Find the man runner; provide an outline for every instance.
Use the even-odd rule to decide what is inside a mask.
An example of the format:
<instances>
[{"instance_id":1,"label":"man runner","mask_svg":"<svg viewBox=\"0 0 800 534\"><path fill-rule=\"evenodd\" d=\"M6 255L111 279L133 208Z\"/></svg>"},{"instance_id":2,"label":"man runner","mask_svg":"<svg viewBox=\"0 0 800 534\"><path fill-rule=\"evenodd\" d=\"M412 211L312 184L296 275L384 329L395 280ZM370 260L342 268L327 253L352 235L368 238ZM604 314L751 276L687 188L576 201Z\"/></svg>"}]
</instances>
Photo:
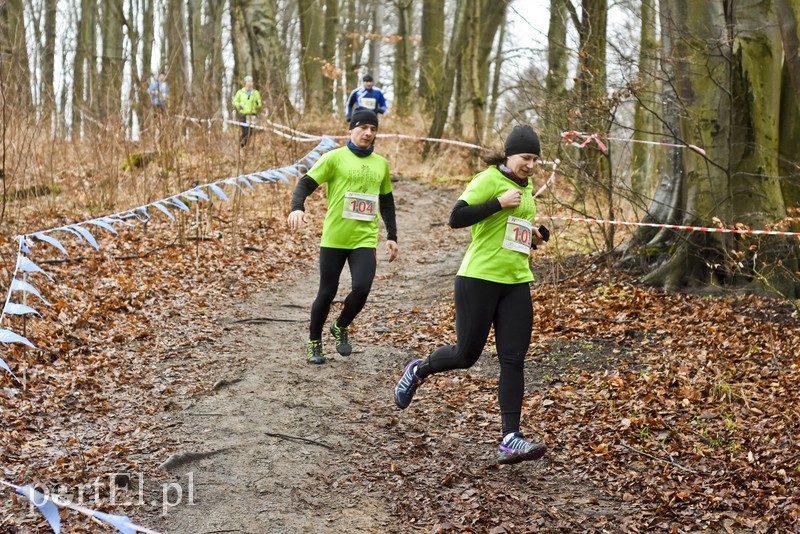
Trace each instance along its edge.
<instances>
[{"instance_id":1,"label":"man runner","mask_svg":"<svg viewBox=\"0 0 800 534\"><path fill-rule=\"evenodd\" d=\"M305 199L320 185L327 184L327 196L328 208L323 227L320 249L320 283L318 293L311 309L310 332L307 348L307 362L314 364L325 364L322 342L322 330L338 288L340 276L346 260L351 270L352 290L345 299L342 313L329 327L334 338L337 352L345 357L351 355L348 327L365 305L376 271L376 250L378 239L378 211L387 229L386 246L391 263L398 255L395 209L387 159L374 153L374 141L378 128L378 116L371 110L355 110L350 123L350 137L346 146L325 153L299 181L294 190L287 224L293 232L306 222L304 206Z\"/></svg>"}]
</instances>

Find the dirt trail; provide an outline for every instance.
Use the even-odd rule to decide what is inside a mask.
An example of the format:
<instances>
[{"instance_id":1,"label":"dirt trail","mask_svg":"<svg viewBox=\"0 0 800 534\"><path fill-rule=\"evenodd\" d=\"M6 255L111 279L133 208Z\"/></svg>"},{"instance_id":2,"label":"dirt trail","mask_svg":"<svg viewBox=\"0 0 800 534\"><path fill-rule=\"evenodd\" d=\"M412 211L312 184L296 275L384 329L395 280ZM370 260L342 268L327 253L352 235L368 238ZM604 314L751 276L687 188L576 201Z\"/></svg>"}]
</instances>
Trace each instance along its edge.
<instances>
[{"instance_id":1,"label":"dirt trail","mask_svg":"<svg viewBox=\"0 0 800 534\"><path fill-rule=\"evenodd\" d=\"M230 325L226 338L218 340L209 350L218 350L220 359L234 351L248 363L220 378L228 382L165 420L164 427L177 427L182 442L181 453L215 453L169 470L186 484L190 473L193 486L193 505L181 505L169 510L159 526L167 532L194 533L229 532L372 532L392 530L386 497L336 483L354 474L355 468L347 464L347 451L359 448L352 438L358 429L375 428L375 439L381 439L369 414L369 403L391 403L391 380L408 356L397 348L365 345L354 331L354 354L347 358L336 355L328 332L323 333L328 365L310 366L303 361L309 310L317 288L317 272L310 272L299 281L256 296L231 310ZM389 265L380 247L378 273L365 314L379 314L423 305L449 291L463 251L464 234L445 251L429 239L431 231L436 231L452 205L453 195L436 193L413 181L403 180L395 184L401 252L399 259ZM349 291L349 272L345 268L337 302ZM339 307L335 302L332 318Z\"/></svg>"},{"instance_id":2,"label":"dirt trail","mask_svg":"<svg viewBox=\"0 0 800 534\"><path fill-rule=\"evenodd\" d=\"M193 504L171 507L165 516L153 516L151 524L169 533L407 532L413 527L388 514L412 503L391 502L384 487L363 476L364 456L379 454L374 463L379 478L390 469L414 470L408 461L419 453L406 443L427 424L449 429L455 422L448 410L424 422L414 410L402 415L393 406L392 389L401 368L412 356L402 349L369 343L377 336L365 324L380 332L386 316L413 313L451 294L453 279L470 236L467 231L455 232L443 225L457 193L434 190L404 178L395 184L401 254L397 261L389 265L380 247L378 271L370 299L353 332L355 353L347 358L336 355L328 332L322 334L329 364L311 367L303 361L309 310L317 288L317 273L314 268L294 282L254 296L231 310L226 336L209 347L209 357L236 361L222 378L229 382L180 411L167 414L163 427L178 434L182 453L213 453L169 470L181 486L193 482ZM558 457L558 443L551 443L553 457L507 473L490 467L495 444L473 441L463 428L437 440L436 447L457 451L454 492L470 489L469 480L506 484L531 496L531 504L542 517L567 517L567 524L578 525L624 512L625 506L584 482L570 478L556 467L569 459ZM495 359L483 357L469 372L494 377L499 373ZM349 272L345 270L331 319L349 289ZM528 370L528 389L542 385L535 366ZM542 531L542 524L524 526L525 531ZM427 394L421 390L420 403L426 402ZM412 473L406 484L417 484ZM387 458L390 449L399 457ZM449 473L435 473L441 480Z\"/></svg>"}]
</instances>

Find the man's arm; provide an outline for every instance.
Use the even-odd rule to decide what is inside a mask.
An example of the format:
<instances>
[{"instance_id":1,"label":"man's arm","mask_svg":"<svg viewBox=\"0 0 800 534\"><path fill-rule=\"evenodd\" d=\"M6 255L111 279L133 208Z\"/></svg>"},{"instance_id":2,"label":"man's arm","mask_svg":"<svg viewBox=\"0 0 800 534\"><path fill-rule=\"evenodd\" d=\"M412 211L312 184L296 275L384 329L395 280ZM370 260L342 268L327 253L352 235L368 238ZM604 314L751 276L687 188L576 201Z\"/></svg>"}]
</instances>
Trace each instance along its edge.
<instances>
[{"instance_id":1,"label":"man's arm","mask_svg":"<svg viewBox=\"0 0 800 534\"><path fill-rule=\"evenodd\" d=\"M387 230L387 240L397 242L396 210L393 195L391 192L384 195L379 195L379 210Z\"/></svg>"},{"instance_id":2,"label":"man's arm","mask_svg":"<svg viewBox=\"0 0 800 534\"><path fill-rule=\"evenodd\" d=\"M353 108L355 104L355 100L357 91L357 90L352 91L348 99L346 107L346 117L348 121L350 120Z\"/></svg>"},{"instance_id":3,"label":"man's arm","mask_svg":"<svg viewBox=\"0 0 800 534\"><path fill-rule=\"evenodd\" d=\"M293 192L290 210L292 211L304 211L304 203L307 197L313 193L320 185L312 178L306 174L298 182Z\"/></svg>"},{"instance_id":4,"label":"man's arm","mask_svg":"<svg viewBox=\"0 0 800 534\"><path fill-rule=\"evenodd\" d=\"M377 99L378 104L378 108L377 112L383 114L387 110L387 106L385 98L382 92L383 91L377 91L378 94Z\"/></svg>"}]
</instances>

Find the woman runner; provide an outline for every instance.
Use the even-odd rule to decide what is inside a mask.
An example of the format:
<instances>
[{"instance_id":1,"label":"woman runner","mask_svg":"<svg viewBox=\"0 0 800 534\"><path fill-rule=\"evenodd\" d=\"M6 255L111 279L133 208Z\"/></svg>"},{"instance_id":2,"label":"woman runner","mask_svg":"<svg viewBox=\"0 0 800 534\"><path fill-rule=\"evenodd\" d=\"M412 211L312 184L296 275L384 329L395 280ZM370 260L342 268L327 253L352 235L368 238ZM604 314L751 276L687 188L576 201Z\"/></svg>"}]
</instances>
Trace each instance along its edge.
<instances>
[{"instance_id":1,"label":"woman runner","mask_svg":"<svg viewBox=\"0 0 800 534\"><path fill-rule=\"evenodd\" d=\"M546 451L545 443L527 441L519 430L524 389L524 361L531 339L533 314L530 286L533 276L528 263L531 245L541 245L549 235L542 226L542 233L533 228L532 223L536 213L530 177L540 153L540 143L537 135L529 125L515 127L505 141L505 154L496 154L483 160L491 166L474 177L456 203L450 215L449 224L453 229L471 226L472 241L465 254L454 283L457 344L440 347L424 360L416 360L408 365L395 389L395 402L402 410L409 406L418 387L434 374L456 369L467 369L476 363L486 343L490 329L494 325L500 370L498 398L501 411L503 436L499 446L498 463L511 464L540 458Z\"/></svg>"}]
</instances>

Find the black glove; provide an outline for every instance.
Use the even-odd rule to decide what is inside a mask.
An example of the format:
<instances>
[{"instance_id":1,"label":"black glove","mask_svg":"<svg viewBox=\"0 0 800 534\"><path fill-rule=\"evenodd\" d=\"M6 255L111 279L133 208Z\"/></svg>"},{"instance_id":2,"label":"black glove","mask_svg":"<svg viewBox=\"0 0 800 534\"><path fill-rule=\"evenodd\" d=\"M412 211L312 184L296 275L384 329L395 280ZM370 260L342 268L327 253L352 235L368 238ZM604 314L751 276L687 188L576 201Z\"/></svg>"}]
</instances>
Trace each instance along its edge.
<instances>
[{"instance_id":1,"label":"black glove","mask_svg":"<svg viewBox=\"0 0 800 534\"><path fill-rule=\"evenodd\" d=\"M539 234L540 234L545 242L549 242L550 232L544 225L540 225L538 229ZM531 247L534 251L538 247L534 244L532 244Z\"/></svg>"}]
</instances>

